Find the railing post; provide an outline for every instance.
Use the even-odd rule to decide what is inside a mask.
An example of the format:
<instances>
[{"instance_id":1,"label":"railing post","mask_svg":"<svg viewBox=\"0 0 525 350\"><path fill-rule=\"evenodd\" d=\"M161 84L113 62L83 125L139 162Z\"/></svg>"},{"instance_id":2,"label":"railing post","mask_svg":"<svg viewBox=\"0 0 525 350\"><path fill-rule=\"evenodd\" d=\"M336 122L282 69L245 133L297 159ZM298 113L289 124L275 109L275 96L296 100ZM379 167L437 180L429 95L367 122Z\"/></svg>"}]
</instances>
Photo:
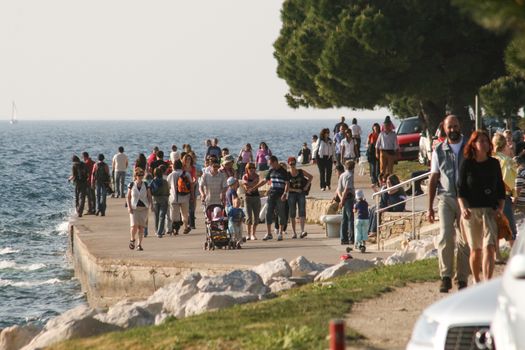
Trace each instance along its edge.
<instances>
[{"instance_id":1,"label":"railing post","mask_svg":"<svg viewBox=\"0 0 525 350\"><path fill-rule=\"evenodd\" d=\"M344 321L340 319L330 320L330 350L345 350L345 338L344 325Z\"/></svg>"}]
</instances>

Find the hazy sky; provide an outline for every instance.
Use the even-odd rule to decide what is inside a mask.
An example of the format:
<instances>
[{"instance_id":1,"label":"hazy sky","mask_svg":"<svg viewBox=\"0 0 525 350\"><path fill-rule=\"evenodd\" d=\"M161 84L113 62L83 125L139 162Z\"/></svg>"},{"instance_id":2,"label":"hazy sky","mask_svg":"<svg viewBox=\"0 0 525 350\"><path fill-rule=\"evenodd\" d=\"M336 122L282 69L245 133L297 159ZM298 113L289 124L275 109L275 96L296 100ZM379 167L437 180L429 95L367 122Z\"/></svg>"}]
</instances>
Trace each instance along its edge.
<instances>
[{"instance_id":1,"label":"hazy sky","mask_svg":"<svg viewBox=\"0 0 525 350\"><path fill-rule=\"evenodd\" d=\"M16 101L19 119L134 119L203 118L326 117L337 118L341 115L384 118L386 111L313 110L309 109L291 110L283 99L287 89L285 82L277 77L272 45L279 33L281 0L192 0L188 1L170 0L0 0L0 116L8 117L11 112L11 99Z\"/></svg>"}]
</instances>

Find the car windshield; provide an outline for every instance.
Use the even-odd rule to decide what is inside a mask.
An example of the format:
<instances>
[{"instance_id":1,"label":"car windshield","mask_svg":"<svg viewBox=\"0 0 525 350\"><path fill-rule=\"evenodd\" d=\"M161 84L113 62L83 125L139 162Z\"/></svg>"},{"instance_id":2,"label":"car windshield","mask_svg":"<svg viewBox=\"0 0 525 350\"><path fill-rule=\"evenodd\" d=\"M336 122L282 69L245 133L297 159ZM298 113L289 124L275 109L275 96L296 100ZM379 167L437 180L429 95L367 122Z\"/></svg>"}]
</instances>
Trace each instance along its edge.
<instances>
[{"instance_id":1,"label":"car windshield","mask_svg":"<svg viewBox=\"0 0 525 350\"><path fill-rule=\"evenodd\" d=\"M411 119L403 120L400 125L398 129L397 134L407 134L420 133L421 131L420 123L419 119L415 118L417 119Z\"/></svg>"}]
</instances>

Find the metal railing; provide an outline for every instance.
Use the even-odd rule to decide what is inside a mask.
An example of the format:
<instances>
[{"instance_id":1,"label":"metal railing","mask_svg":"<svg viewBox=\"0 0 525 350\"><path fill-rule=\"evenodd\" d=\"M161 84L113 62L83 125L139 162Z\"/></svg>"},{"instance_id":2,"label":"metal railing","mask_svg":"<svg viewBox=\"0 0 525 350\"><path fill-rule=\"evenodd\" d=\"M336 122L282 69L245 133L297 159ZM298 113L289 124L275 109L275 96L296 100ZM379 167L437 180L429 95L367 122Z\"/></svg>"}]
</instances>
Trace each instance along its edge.
<instances>
[{"instance_id":1,"label":"metal railing","mask_svg":"<svg viewBox=\"0 0 525 350\"><path fill-rule=\"evenodd\" d=\"M420 195L415 195L415 182L427 179L432 173L428 172L405 181L393 186L386 188L374 193L372 197L375 198L377 222L377 229L376 233L378 250L384 250L384 243L381 234L381 229L400 221L404 220L407 218L411 218L412 222L412 231L410 235L410 239L419 239L418 234L416 234L416 216L427 211L425 210L415 211L415 200L419 198L427 196L428 192ZM404 188L409 183L412 190L411 195L404 200L395 204L383 208L379 208L380 204L381 195L387 192L400 188ZM385 223L381 223L381 214L391 208L407 202L411 202L411 209L400 213L407 213L399 218Z\"/></svg>"}]
</instances>

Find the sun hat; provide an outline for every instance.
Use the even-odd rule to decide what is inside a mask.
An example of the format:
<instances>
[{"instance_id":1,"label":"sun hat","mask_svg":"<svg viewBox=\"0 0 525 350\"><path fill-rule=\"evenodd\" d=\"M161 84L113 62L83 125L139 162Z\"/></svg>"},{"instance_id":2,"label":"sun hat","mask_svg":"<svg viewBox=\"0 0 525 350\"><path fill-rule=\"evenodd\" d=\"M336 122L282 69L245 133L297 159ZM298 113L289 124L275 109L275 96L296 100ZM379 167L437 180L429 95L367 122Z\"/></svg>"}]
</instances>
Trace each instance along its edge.
<instances>
[{"instance_id":1,"label":"sun hat","mask_svg":"<svg viewBox=\"0 0 525 350\"><path fill-rule=\"evenodd\" d=\"M357 189L359 190L356 190L356 199L364 199L364 194L362 190L361 189Z\"/></svg>"},{"instance_id":2,"label":"sun hat","mask_svg":"<svg viewBox=\"0 0 525 350\"><path fill-rule=\"evenodd\" d=\"M227 180L227 185L230 186L234 185L237 181L234 177L229 177Z\"/></svg>"}]
</instances>

